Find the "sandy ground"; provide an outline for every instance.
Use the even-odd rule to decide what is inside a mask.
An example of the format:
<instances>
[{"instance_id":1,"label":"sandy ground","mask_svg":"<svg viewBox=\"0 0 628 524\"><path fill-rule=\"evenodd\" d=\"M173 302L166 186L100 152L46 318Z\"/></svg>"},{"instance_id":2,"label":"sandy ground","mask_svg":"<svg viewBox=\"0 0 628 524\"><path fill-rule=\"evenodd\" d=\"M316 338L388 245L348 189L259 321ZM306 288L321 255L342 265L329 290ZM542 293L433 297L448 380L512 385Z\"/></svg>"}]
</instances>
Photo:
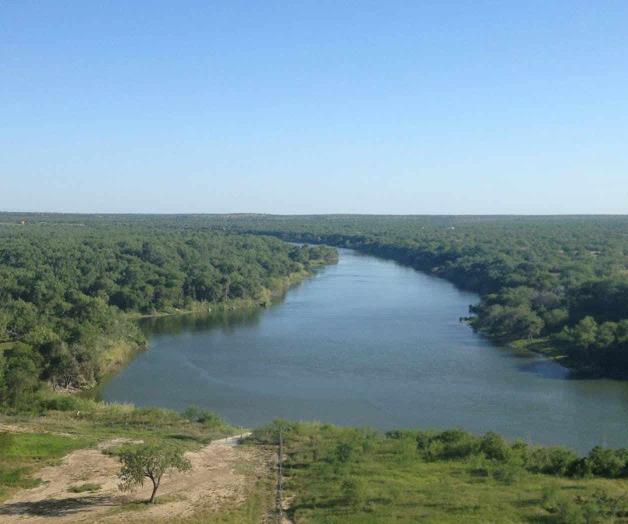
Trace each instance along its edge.
<instances>
[{"instance_id":1,"label":"sandy ground","mask_svg":"<svg viewBox=\"0 0 628 524\"><path fill-rule=\"evenodd\" d=\"M233 504L243 500L247 477L236 466L243 463L256 464L263 470L263 460L256 456L256 450L237 446L238 436L213 442L198 451L185 454L192 464L192 471L164 475L158 494L158 504L151 506L136 503L147 499L151 490L150 480L141 488L129 494L120 492L116 475L120 467L118 460L102 453L103 448L118 444L120 440L107 442L98 449L84 449L73 452L66 456L59 465L42 469L37 476L45 482L36 488L22 491L0 505L0 523L80 523L84 522L97 523L131 522L135 520L165 522L174 517L192 516L196 510L213 507L218 508L227 503ZM100 489L93 493L71 493L68 488L86 483L100 484Z\"/></svg>"}]
</instances>

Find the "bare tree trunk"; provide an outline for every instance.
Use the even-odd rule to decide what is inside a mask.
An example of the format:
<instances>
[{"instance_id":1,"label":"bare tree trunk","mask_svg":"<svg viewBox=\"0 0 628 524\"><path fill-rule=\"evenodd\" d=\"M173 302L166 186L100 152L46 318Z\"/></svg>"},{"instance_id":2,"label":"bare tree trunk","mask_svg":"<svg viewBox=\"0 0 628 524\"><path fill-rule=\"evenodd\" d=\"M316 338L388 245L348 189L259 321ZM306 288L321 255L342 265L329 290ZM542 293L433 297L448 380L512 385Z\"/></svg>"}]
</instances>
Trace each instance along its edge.
<instances>
[{"instance_id":1,"label":"bare tree trunk","mask_svg":"<svg viewBox=\"0 0 628 524\"><path fill-rule=\"evenodd\" d=\"M158 478L157 480L153 480L153 488L149 502L150 504L154 504L155 502L156 493L159 487L159 483L160 481Z\"/></svg>"}]
</instances>

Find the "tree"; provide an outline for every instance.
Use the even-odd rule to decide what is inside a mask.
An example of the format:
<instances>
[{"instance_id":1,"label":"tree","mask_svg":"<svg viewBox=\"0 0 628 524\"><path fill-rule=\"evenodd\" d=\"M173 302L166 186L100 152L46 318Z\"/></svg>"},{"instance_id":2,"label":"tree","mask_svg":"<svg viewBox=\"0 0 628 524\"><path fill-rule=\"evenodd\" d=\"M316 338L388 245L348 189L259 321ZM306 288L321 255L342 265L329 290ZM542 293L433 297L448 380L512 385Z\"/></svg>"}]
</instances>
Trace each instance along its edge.
<instances>
[{"instance_id":1,"label":"tree","mask_svg":"<svg viewBox=\"0 0 628 524\"><path fill-rule=\"evenodd\" d=\"M148 503L153 503L163 475L167 470L174 469L180 471L186 471L191 469L191 463L184 457L181 449L172 446L151 444L145 444L126 448L121 452L119 458L123 466L118 475L121 480L119 487L122 491L130 490L137 486L143 486L145 478L149 478L154 486Z\"/></svg>"},{"instance_id":2,"label":"tree","mask_svg":"<svg viewBox=\"0 0 628 524\"><path fill-rule=\"evenodd\" d=\"M572 330L572 336L575 344L581 349L586 350L595 343L598 327L596 322L592 317L588 316L578 322Z\"/></svg>"},{"instance_id":3,"label":"tree","mask_svg":"<svg viewBox=\"0 0 628 524\"><path fill-rule=\"evenodd\" d=\"M17 343L10 349L6 350L4 354L5 360L2 373L4 380L4 391L4 397L13 408L23 399L37 390L39 386L39 380L40 368L39 364L40 358L28 345L21 343Z\"/></svg>"},{"instance_id":4,"label":"tree","mask_svg":"<svg viewBox=\"0 0 628 524\"><path fill-rule=\"evenodd\" d=\"M493 432L488 432L483 437L480 444L480 449L488 459L494 460L502 462L506 461L512 454L511 449L507 442L499 435Z\"/></svg>"}]
</instances>

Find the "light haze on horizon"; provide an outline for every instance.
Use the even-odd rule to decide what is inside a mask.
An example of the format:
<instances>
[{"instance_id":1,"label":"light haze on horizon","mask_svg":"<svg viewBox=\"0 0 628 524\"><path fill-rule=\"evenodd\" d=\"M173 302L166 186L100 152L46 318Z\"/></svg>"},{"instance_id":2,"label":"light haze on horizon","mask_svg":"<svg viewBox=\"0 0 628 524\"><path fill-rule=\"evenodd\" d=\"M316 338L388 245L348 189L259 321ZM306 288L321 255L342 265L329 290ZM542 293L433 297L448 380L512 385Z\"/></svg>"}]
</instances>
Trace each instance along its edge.
<instances>
[{"instance_id":1,"label":"light haze on horizon","mask_svg":"<svg viewBox=\"0 0 628 524\"><path fill-rule=\"evenodd\" d=\"M0 3L0 211L183 213L257 212L283 214L342 213L423 214L625 214L628 208L628 2L567 0L516 2L475 1L425 2L292 2L114 1L104 2L12 0Z\"/></svg>"}]
</instances>

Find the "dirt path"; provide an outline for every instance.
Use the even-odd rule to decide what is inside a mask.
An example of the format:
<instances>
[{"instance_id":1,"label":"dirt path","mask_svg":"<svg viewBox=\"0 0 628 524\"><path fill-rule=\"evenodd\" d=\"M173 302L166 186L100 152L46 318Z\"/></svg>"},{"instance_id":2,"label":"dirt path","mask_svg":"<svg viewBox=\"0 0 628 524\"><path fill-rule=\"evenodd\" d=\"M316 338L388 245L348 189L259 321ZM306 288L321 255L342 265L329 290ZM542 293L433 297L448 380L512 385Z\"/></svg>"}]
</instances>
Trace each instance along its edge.
<instances>
[{"instance_id":1,"label":"dirt path","mask_svg":"<svg viewBox=\"0 0 628 524\"><path fill-rule=\"evenodd\" d=\"M185 454L192 464L192 471L164 476L158 497L161 502L153 506L139 504L150 495L150 482L131 494L122 494L118 489L117 473L120 467L118 460L103 454L101 449L121 442L112 441L97 449L85 449L76 451L66 456L59 465L42 469L38 475L44 482L41 486L21 492L0 506L0 522L39 523L97 523L147 521L167 521L172 518L190 516L197 510L210 507L219 507L227 503L233 504L243 500L247 477L236 468L244 463L263 468L263 462L254 449L238 447L239 436L215 441L198 451ZM72 493L68 488L88 483L100 485L100 489L90 493Z\"/></svg>"}]
</instances>

